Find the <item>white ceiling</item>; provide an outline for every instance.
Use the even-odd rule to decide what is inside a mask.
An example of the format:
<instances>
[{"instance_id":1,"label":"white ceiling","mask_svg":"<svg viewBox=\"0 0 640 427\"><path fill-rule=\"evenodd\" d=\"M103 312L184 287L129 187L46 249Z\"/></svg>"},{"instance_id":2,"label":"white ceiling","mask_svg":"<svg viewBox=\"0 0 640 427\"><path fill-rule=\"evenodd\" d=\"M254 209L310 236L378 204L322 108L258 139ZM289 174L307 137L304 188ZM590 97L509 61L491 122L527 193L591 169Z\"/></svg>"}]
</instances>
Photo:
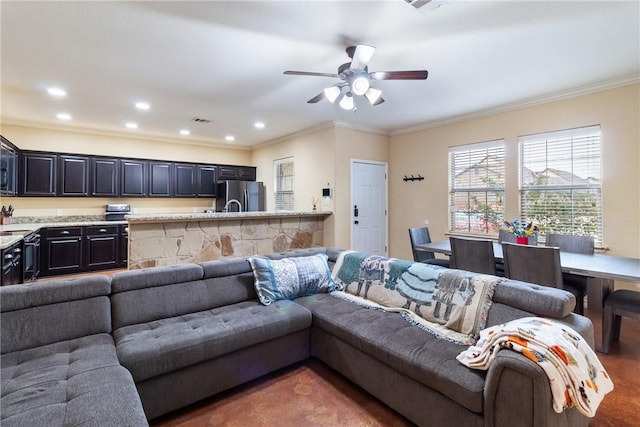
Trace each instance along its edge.
<instances>
[{"instance_id":1,"label":"white ceiling","mask_svg":"<svg viewBox=\"0 0 640 427\"><path fill-rule=\"evenodd\" d=\"M416 10L403 0L365 1L241 1L32 2L3 0L0 4L1 24L1 114L3 123L63 126L203 143L225 144L224 135L233 134L237 140L230 145L251 146L329 122L393 134L419 127L595 87L607 87L640 80L640 2L522 1L450 1L436 10ZM347 112L325 100L313 105L305 102L339 80L333 78L283 75L285 69L335 73L339 65L349 60L343 49L354 42L378 47L369 65L369 71L429 69L427 81L375 81L372 86L382 89L386 102L376 107L360 104L357 113ZM69 94L61 100L46 95L47 86L63 86ZM151 109L143 113L132 105L139 99L151 103ZM63 124L55 116L64 110L74 118ZM140 127L133 132L123 128L126 121L136 121ZM190 121L194 116L212 121L203 125ZM256 130L252 124L260 119L267 127ZM190 128L191 136L179 136L179 129Z\"/></svg>"}]
</instances>

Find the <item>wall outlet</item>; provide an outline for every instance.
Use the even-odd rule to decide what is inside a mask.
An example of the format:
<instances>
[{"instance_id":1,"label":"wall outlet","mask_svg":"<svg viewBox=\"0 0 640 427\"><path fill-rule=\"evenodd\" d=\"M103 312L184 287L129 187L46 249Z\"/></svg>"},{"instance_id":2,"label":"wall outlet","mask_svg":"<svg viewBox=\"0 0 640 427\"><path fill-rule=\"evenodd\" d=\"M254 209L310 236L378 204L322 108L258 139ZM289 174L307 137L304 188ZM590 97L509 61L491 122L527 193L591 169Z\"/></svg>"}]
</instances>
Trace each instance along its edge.
<instances>
[{"instance_id":1,"label":"wall outlet","mask_svg":"<svg viewBox=\"0 0 640 427\"><path fill-rule=\"evenodd\" d=\"M137 214L139 213L139 209L137 208L133 208L133 214Z\"/></svg>"},{"instance_id":2,"label":"wall outlet","mask_svg":"<svg viewBox=\"0 0 640 427\"><path fill-rule=\"evenodd\" d=\"M57 209L56 211L56 215L58 216L62 216L63 214L63 209Z\"/></svg>"}]
</instances>

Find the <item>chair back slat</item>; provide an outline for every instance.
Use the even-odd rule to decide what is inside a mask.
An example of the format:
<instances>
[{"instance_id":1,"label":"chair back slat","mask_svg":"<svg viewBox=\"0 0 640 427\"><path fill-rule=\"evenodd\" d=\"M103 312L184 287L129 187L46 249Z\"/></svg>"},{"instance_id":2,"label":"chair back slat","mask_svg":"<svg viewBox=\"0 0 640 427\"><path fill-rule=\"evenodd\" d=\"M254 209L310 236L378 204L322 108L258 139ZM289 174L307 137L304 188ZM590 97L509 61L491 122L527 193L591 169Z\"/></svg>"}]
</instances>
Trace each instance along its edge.
<instances>
[{"instance_id":1,"label":"chair back slat","mask_svg":"<svg viewBox=\"0 0 640 427\"><path fill-rule=\"evenodd\" d=\"M409 231L410 240L412 248L413 256L415 262L422 262L428 260L435 259L435 256L433 252L422 251L416 249L416 245L423 244L431 243L431 240L429 230L427 227L419 227L415 228L410 228Z\"/></svg>"}]
</instances>

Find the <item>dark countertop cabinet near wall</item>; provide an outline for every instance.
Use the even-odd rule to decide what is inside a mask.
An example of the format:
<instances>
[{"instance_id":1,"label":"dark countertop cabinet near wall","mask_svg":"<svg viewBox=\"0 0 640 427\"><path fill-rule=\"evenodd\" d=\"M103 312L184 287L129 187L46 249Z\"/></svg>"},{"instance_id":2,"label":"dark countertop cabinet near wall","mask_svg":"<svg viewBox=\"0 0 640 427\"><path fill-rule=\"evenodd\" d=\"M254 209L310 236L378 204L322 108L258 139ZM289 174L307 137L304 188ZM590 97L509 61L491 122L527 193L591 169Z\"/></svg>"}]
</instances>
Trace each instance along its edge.
<instances>
[{"instance_id":1,"label":"dark countertop cabinet near wall","mask_svg":"<svg viewBox=\"0 0 640 427\"><path fill-rule=\"evenodd\" d=\"M18 175L19 159L18 155L19 151L11 142L0 136L0 194L4 195L13 196L17 195L18 191Z\"/></svg>"}]
</instances>

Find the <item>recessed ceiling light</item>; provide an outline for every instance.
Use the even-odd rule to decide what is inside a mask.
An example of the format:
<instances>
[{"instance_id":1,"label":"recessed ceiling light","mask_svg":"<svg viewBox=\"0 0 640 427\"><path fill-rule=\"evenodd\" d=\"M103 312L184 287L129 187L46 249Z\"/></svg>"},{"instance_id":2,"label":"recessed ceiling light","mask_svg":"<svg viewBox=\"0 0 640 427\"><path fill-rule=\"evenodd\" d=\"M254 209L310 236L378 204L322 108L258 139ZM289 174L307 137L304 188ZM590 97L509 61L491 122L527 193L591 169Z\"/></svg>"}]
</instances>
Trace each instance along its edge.
<instances>
[{"instance_id":1,"label":"recessed ceiling light","mask_svg":"<svg viewBox=\"0 0 640 427\"><path fill-rule=\"evenodd\" d=\"M235 137L231 135L227 135L225 138L225 140L230 142L235 140Z\"/></svg>"},{"instance_id":2,"label":"recessed ceiling light","mask_svg":"<svg viewBox=\"0 0 640 427\"><path fill-rule=\"evenodd\" d=\"M61 88L57 87L51 87L53 88L49 88L47 91L50 96L61 98L61 97L65 97L67 94L65 90Z\"/></svg>"},{"instance_id":3,"label":"recessed ceiling light","mask_svg":"<svg viewBox=\"0 0 640 427\"><path fill-rule=\"evenodd\" d=\"M138 124L133 122L127 122L125 126L129 129L136 129L138 128Z\"/></svg>"},{"instance_id":4,"label":"recessed ceiling light","mask_svg":"<svg viewBox=\"0 0 640 427\"><path fill-rule=\"evenodd\" d=\"M182 129L184 130L180 130L180 134L186 136L190 135L190 131L186 129Z\"/></svg>"},{"instance_id":5,"label":"recessed ceiling light","mask_svg":"<svg viewBox=\"0 0 640 427\"><path fill-rule=\"evenodd\" d=\"M135 105L137 109L141 110L145 110L145 111L150 109L150 105L148 103L141 101L142 102L137 102Z\"/></svg>"},{"instance_id":6,"label":"recessed ceiling light","mask_svg":"<svg viewBox=\"0 0 640 427\"><path fill-rule=\"evenodd\" d=\"M265 127L265 124L262 122L255 122L254 125L255 128L261 129Z\"/></svg>"},{"instance_id":7,"label":"recessed ceiling light","mask_svg":"<svg viewBox=\"0 0 640 427\"><path fill-rule=\"evenodd\" d=\"M69 120L73 117L70 114L66 113L58 113L56 117L61 120Z\"/></svg>"}]
</instances>

